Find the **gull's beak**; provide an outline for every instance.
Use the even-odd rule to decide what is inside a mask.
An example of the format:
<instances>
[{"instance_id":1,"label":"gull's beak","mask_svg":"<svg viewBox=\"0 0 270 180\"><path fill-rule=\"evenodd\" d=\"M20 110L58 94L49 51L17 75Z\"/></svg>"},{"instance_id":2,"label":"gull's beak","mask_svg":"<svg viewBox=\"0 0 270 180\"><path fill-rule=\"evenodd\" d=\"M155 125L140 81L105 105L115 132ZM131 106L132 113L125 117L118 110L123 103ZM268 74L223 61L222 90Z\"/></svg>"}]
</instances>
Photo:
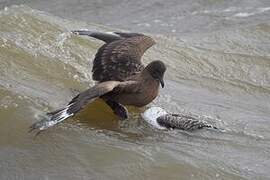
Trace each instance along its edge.
<instances>
[{"instance_id":1,"label":"gull's beak","mask_svg":"<svg viewBox=\"0 0 270 180\"><path fill-rule=\"evenodd\" d=\"M159 81L160 83L162 88L164 88L164 81L162 76L160 79L159 77Z\"/></svg>"}]
</instances>

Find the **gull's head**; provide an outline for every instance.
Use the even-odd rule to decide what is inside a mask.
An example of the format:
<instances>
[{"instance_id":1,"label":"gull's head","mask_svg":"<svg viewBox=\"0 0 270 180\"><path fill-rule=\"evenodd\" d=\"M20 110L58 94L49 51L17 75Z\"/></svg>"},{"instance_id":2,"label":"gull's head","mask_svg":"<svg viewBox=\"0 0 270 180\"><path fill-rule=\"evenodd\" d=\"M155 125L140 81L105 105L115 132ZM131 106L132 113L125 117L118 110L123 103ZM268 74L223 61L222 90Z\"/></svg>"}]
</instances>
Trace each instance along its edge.
<instances>
[{"instance_id":1,"label":"gull's head","mask_svg":"<svg viewBox=\"0 0 270 180\"><path fill-rule=\"evenodd\" d=\"M168 113L165 110L159 107L152 107L148 109L143 113L141 114L142 118L148 123L154 127L160 129L166 129L166 128L159 125L157 121L157 118L163 115L165 115Z\"/></svg>"}]
</instances>

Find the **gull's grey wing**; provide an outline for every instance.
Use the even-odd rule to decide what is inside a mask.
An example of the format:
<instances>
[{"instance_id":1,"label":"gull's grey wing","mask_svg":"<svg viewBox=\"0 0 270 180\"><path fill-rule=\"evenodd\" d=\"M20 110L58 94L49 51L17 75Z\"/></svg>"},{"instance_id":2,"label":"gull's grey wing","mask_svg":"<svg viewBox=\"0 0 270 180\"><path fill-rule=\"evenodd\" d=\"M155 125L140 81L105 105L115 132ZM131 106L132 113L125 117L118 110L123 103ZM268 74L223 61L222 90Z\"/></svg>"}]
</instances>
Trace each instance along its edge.
<instances>
[{"instance_id":1,"label":"gull's grey wing","mask_svg":"<svg viewBox=\"0 0 270 180\"><path fill-rule=\"evenodd\" d=\"M114 34L100 33L94 33L82 31L73 31L78 32L77 34L87 35L104 41L106 44L99 48L97 54L96 52L95 58L93 62L93 66L92 70L93 74L93 79L101 82L113 80L118 81L124 81L128 77L137 73L141 71L144 67L141 61L141 58L146 50L155 44L155 41L150 37L146 36L142 34L134 33L129 33L115 32Z\"/></svg>"},{"instance_id":2,"label":"gull's grey wing","mask_svg":"<svg viewBox=\"0 0 270 180\"><path fill-rule=\"evenodd\" d=\"M186 130L194 130L204 128L211 128L218 129L212 125L211 125L204 121L199 120L191 116L186 115L174 114L167 114L157 118L157 122L162 126L166 127L167 128L177 129Z\"/></svg>"}]
</instances>

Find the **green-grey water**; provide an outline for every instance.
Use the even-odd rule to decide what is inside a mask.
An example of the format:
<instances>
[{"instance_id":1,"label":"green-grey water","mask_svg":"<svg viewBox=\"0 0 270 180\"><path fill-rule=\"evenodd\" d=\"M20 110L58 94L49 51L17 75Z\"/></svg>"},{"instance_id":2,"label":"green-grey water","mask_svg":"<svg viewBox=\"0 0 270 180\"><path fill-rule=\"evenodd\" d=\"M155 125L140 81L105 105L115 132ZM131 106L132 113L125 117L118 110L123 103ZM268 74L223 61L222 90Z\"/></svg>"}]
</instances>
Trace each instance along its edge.
<instances>
[{"instance_id":1,"label":"green-grey water","mask_svg":"<svg viewBox=\"0 0 270 180\"><path fill-rule=\"evenodd\" d=\"M129 17L123 16L129 13L124 7L139 5L135 3L116 2L109 4L104 1L95 3L88 7L86 1L73 8L68 4L48 4L40 2L25 1L26 5L13 5L3 1L3 8L0 13L0 179L152 179L269 179L270 157L270 39L270 4L259 0L253 7L251 2L237 4L234 0L230 6L224 2L208 1L196 1L195 6L184 3L182 7L175 1L167 4L160 1L151 1L135 8ZM160 106L171 112L185 112L211 119L211 123L225 131L204 130L193 132L155 130L143 123L140 114L144 109L129 108L131 115L127 121L118 121L109 108L101 101L95 102L80 114L41 134L35 138L33 134L27 132L30 125L39 120L41 115L64 105L76 94L74 90L83 90L95 84L91 78L91 63L98 47L103 43L91 38L74 36L69 31L84 28L96 31L132 30L147 33L157 41L157 45L147 51L143 58L145 63L159 59L165 62L168 68L165 78L165 88L161 90L159 97L147 106ZM118 13L123 15L121 20L117 21L117 12L120 8L124 10ZM172 14L163 10L158 11L168 6L172 8ZM135 17L136 13L143 13L145 17ZM105 9L104 16L95 13ZM74 11L56 11L63 8ZM117 3L120 7L111 5ZM105 4L101 8L100 3ZM79 15L81 10L82 19Z\"/></svg>"}]
</instances>

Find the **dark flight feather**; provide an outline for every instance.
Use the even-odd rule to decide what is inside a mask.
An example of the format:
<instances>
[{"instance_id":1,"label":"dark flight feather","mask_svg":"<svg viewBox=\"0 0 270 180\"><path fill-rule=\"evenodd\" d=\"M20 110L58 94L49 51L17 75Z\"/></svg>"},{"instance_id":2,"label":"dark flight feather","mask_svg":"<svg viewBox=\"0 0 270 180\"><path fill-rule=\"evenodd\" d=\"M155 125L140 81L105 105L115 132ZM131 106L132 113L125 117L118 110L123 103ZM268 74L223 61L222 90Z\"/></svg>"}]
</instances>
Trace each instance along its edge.
<instances>
[{"instance_id":1,"label":"dark flight feather","mask_svg":"<svg viewBox=\"0 0 270 180\"><path fill-rule=\"evenodd\" d=\"M97 98L111 91L121 83L122 82L114 81L108 81L96 85L85 91L81 93L76 96L69 102L67 106L58 110L48 113L47 112L47 117L46 117L42 120L38 122L33 124L30 128L30 132L36 129L40 130L44 130L59 123L64 120L74 115L82 109L88 104L92 102Z\"/></svg>"},{"instance_id":2,"label":"dark flight feather","mask_svg":"<svg viewBox=\"0 0 270 180\"><path fill-rule=\"evenodd\" d=\"M131 93L135 93L137 90L136 86L137 82L133 81L127 81L123 82L115 81L105 81L107 82L102 82L94 86L87 90L82 92L76 96L69 102L67 106L58 110L48 113L47 112L47 117L42 120L38 122L33 124L30 128L30 132L36 129L40 130L44 130L59 123L64 120L74 115L89 104L89 103L93 102L96 98L108 95L116 95L127 92Z\"/></svg>"}]
</instances>

